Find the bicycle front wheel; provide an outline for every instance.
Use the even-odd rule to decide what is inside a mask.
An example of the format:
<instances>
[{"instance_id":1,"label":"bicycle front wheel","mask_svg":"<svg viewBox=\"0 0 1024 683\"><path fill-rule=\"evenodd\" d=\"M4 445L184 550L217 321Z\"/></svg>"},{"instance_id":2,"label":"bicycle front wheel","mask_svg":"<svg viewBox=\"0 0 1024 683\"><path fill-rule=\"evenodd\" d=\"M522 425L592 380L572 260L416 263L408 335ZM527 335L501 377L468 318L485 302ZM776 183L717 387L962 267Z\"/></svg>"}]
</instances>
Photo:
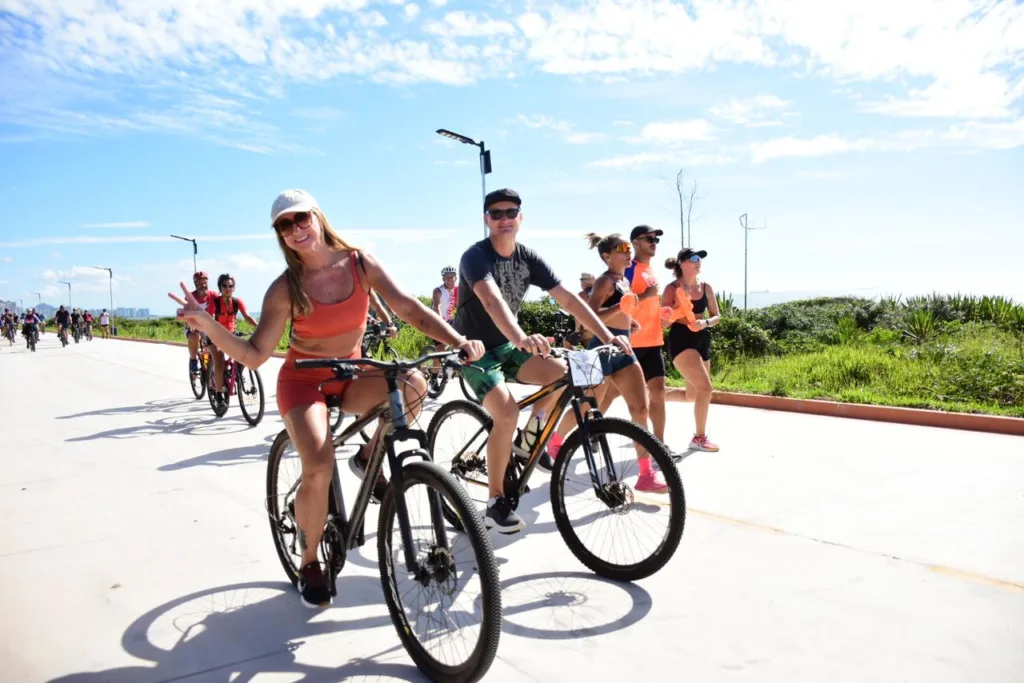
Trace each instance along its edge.
<instances>
[{"instance_id":1,"label":"bicycle front wheel","mask_svg":"<svg viewBox=\"0 0 1024 683\"><path fill-rule=\"evenodd\" d=\"M439 363L436 367L433 365L425 365L420 369L425 373L427 380L427 394L429 398L434 399L438 398L443 392L448 381L449 370ZM421 356L437 352L433 345L426 345L421 351Z\"/></svg>"},{"instance_id":2,"label":"bicycle front wheel","mask_svg":"<svg viewBox=\"0 0 1024 683\"><path fill-rule=\"evenodd\" d=\"M397 491L393 480L381 505L378 528L378 553L381 579L387 606L398 635L413 661L429 679L443 683L470 683L483 677L493 662L500 638L502 613L498 571L492 548L480 515L464 490L451 475L430 462L411 462L402 469L403 491ZM408 514L408 532L412 538L415 567L409 572L396 505L396 496L403 496ZM442 502L460 518L461 533L447 526L441 512Z\"/></svg>"},{"instance_id":3,"label":"bicycle front wheel","mask_svg":"<svg viewBox=\"0 0 1024 683\"><path fill-rule=\"evenodd\" d=\"M189 373L190 385L196 400L202 399L206 391L207 377L200 363L200 371L193 373L190 368Z\"/></svg>"},{"instance_id":4,"label":"bicycle front wheel","mask_svg":"<svg viewBox=\"0 0 1024 683\"><path fill-rule=\"evenodd\" d=\"M264 414L265 406L264 390L262 380L258 370L249 369L241 365L236 365L237 391L240 408L244 418L250 425L255 426L260 422Z\"/></svg>"},{"instance_id":5,"label":"bicycle front wheel","mask_svg":"<svg viewBox=\"0 0 1024 683\"><path fill-rule=\"evenodd\" d=\"M557 527L570 550L582 563L600 576L621 581L634 581L653 575L672 558L681 540L685 522L685 499L682 480L665 445L637 424L623 419L602 417L587 422L588 444L594 463L588 462L583 430L576 429L561 447L551 478L551 500ZM637 447L650 456L652 466L662 473L667 490L655 493L647 482L641 483Z\"/></svg>"}]
</instances>

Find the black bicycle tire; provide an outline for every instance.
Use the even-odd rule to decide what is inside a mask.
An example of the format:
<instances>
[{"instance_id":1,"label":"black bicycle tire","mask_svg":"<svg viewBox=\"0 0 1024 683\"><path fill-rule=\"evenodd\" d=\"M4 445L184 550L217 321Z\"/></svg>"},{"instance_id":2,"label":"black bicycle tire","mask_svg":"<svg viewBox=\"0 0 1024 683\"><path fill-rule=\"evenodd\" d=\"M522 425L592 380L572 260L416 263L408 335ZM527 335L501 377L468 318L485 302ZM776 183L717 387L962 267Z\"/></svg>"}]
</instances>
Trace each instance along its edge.
<instances>
[{"instance_id":1,"label":"black bicycle tire","mask_svg":"<svg viewBox=\"0 0 1024 683\"><path fill-rule=\"evenodd\" d=\"M382 360L388 360L392 362L396 362L400 360L400 358L397 352L389 343L385 348Z\"/></svg>"},{"instance_id":2,"label":"black bicycle tire","mask_svg":"<svg viewBox=\"0 0 1024 683\"><path fill-rule=\"evenodd\" d=\"M448 370L442 364L436 368L431 365L424 365L421 368L427 380L427 396L432 399L436 399L443 393L448 381ZM428 345L423 347L420 354L422 356L437 352L434 345ZM437 381L431 382L431 372L437 370Z\"/></svg>"},{"instance_id":3,"label":"black bicycle tire","mask_svg":"<svg viewBox=\"0 0 1024 683\"><path fill-rule=\"evenodd\" d=\"M493 420L480 405L470 401L456 400L444 404L433 416L428 426L427 433L427 448L432 462L436 462L434 451L438 431L449 415L458 412L462 412L470 414L479 421L489 434L493 424ZM460 522L455 512L442 502L442 506L446 520L456 528L461 531Z\"/></svg>"},{"instance_id":4,"label":"black bicycle tire","mask_svg":"<svg viewBox=\"0 0 1024 683\"><path fill-rule=\"evenodd\" d=\"M241 411L245 420L252 426L258 425L264 415L265 409L265 398L264 389L261 376L258 370L248 368L236 363L236 383L238 400ZM255 377L259 400L259 408L255 417L250 416L243 399L244 387L245 382L242 379L247 371Z\"/></svg>"},{"instance_id":5,"label":"black bicycle tire","mask_svg":"<svg viewBox=\"0 0 1024 683\"><path fill-rule=\"evenodd\" d=\"M552 507L557 527L567 546L580 562L600 576L614 580L629 582L646 578L660 570L674 555L681 541L684 530L686 513L685 494L681 477L665 445L645 429L630 421L619 418L600 417L590 420L588 427L593 434L619 434L645 448L661 471L669 488L668 494L671 505L671 514L668 533L658 548L647 558L632 565L615 565L597 557L586 548L575 533L565 509L563 488L565 472L572 452L583 445L583 432L575 429L562 446L551 475L550 494Z\"/></svg>"},{"instance_id":6,"label":"black bicycle tire","mask_svg":"<svg viewBox=\"0 0 1024 683\"><path fill-rule=\"evenodd\" d=\"M206 387L205 374L202 368L201 359L197 358L197 362L200 368L199 372L194 374L189 369L189 383L196 400L201 400L204 396L206 392ZM197 393L195 385L193 381L194 376L199 384L200 388Z\"/></svg>"},{"instance_id":7,"label":"black bicycle tire","mask_svg":"<svg viewBox=\"0 0 1024 683\"><path fill-rule=\"evenodd\" d=\"M280 562L290 582L296 586L299 577L298 572L291 562L288 548L284 546L284 540L277 527L277 523L280 513L278 508L277 483L277 475L282 455L290 442L290 438L286 430L282 430L275 439L270 451L268 458L266 486L266 506L273 542Z\"/></svg>"},{"instance_id":8,"label":"black bicycle tire","mask_svg":"<svg viewBox=\"0 0 1024 683\"><path fill-rule=\"evenodd\" d=\"M229 405L229 399L225 401L223 409L218 410L214 397L215 389L215 384L212 375L215 371L215 365L211 358L211 363L206 372L207 379L206 380L208 400L215 416L219 418L224 416L227 412Z\"/></svg>"},{"instance_id":9,"label":"black bicycle tire","mask_svg":"<svg viewBox=\"0 0 1024 683\"><path fill-rule=\"evenodd\" d=\"M414 636L401 607L396 601L397 584L394 580L394 566L391 562L392 521L395 511L395 488L393 482L389 484L379 512L377 539L381 583L389 613L399 638L417 667L432 680L441 683L470 683L480 680L488 671L495 658L500 638L502 623L501 591L498 569L490 540L481 517L465 490L454 477L431 462L415 461L405 464L402 473L404 482L408 485L422 483L440 492L443 500L451 500L460 518L465 520L462 531L468 538L473 549L476 570L480 576L482 592L480 603L482 614L479 640L466 662L459 666L448 666L434 660Z\"/></svg>"}]
</instances>

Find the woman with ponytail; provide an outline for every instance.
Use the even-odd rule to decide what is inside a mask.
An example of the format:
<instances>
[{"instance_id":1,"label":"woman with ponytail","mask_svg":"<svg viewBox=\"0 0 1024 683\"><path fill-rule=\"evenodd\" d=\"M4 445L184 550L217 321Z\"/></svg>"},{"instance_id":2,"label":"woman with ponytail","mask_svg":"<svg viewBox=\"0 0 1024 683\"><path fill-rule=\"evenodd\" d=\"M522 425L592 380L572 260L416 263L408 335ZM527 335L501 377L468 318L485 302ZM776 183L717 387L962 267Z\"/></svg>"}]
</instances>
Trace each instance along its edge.
<instances>
[{"instance_id":1,"label":"woman with ponytail","mask_svg":"<svg viewBox=\"0 0 1024 683\"><path fill-rule=\"evenodd\" d=\"M719 447L707 439L706 426L708 412L713 390L710 377L711 369L710 361L711 339L709 328L719 324L720 314L714 291L708 283L698 280L703 258L707 255L706 251L683 248L675 258L666 259L665 267L673 272L676 279L665 288L662 297L662 306L673 310L669 332L668 347L673 364L686 381L686 401L694 401L695 433L689 445L690 450L718 451ZM706 311L711 317L705 317Z\"/></svg>"},{"instance_id":2,"label":"woman with ponytail","mask_svg":"<svg viewBox=\"0 0 1024 683\"><path fill-rule=\"evenodd\" d=\"M358 391L346 391L349 382L337 382L331 369L297 369L295 360L307 358L359 358L372 293L376 290L399 317L435 340L464 351L472 361L483 355L483 344L467 340L429 308L399 288L376 259L346 242L331 226L313 196L302 190L286 190L277 197L271 208L271 223L288 267L270 286L263 301L259 323L249 340L236 337L213 319L181 283L185 298L169 295L182 306L187 323L204 331L214 344L246 367L256 369L273 353L289 321L292 325L288 352L277 378L277 407L293 444L299 452L302 466L301 483L294 506L303 546L298 588L304 605L314 608L331 605L331 593L316 556L328 512L328 492L336 459L329 429L325 394L339 395L343 414L363 415L388 400L384 377L360 377ZM402 385L412 420L417 416L426 393L426 382L420 372L407 373ZM353 456L352 468L360 475L366 461ZM380 496L385 482L378 482L373 495ZM380 437L381 423L372 443Z\"/></svg>"},{"instance_id":3,"label":"woman with ponytail","mask_svg":"<svg viewBox=\"0 0 1024 683\"><path fill-rule=\"evenodd\" d=\"M616 233L603 237L594 233L585 236L591 248L596 250L606 266L606 271L596 278L587 302L594 312L614 335L628 337L636 325L629 312L635 308L636 300L624 271L632 264L631 244ZM595 397L602 412L606 411L613 397L620 394L625 400L632 420L645 429L649 429L648 420L649 416L646 389L643 373L633 354L614 357L604 371L610 381L596 387ZM548 453L544 454L538 464L550 470L565 438L577 425L573 411L567 411L548 445ZM640 475L635 490L662 494L668 490L661 474L653 470L649 456L638 454ZM595 337L586 347L591 349L601 345L601 341Z\"/></svg>"}]
</instances>

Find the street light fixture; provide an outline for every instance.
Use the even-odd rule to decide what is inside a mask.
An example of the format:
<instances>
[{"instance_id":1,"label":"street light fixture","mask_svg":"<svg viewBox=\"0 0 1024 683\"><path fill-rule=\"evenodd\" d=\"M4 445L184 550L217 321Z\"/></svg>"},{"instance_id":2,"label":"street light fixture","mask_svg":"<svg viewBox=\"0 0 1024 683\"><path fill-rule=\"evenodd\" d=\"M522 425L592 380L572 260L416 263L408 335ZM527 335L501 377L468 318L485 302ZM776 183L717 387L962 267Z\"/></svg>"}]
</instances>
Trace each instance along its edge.
<instances>
[{"instance_id":1,"label":"street light fixture","mask_svg":"<svg viewBox=\"0 0 1024 683\"><path fill-rule=\"evenodd\" d=\"M57 281L62 284L66 284L68 286L69 296L69 308L72 304L71 295L71 284L70 282L62 281Z\"/></svg>"},{"instance_id":2,"label":"street light fixture","mask_svg":"<svg viewBox=\"0 0 1024 683\"><path fill-rule=\"evenodd\" d=\"M752 230L767 229L767 224L760 227L748 227L747 222L747 214L745 213L739 217L740 224L744 231L744 310L747 310L748 273L748 248L749 232Z\"/></svg>"},{"instance_id":3,"label":"street light fixture","mask_svg":"<svg viewBox=\"0 0 1024 683\"><path fill-rule=\"evenodd\" d=\"M486 175L492 172L490 151L486 149L484 141L478 142L466 136L444 129L439 129L435 132L442 136L455 141L479 147L480 151L479 156L482 187L482 199L486 200ZM487 230L485 225L484 230L484 237L487 238Z\"/></svg>"},{"instance_id":4,"label":"street light fixture","mask_svg":"<svg viewBox=\"0 0 1024 683\"><path fill-rule=\"evenodd\" d=\"M197 246L197 241L193 238L188 238L175 235L170 235L171 237L188 242L191 242L193 246L193 258L194 266L193 273L197 270L196 264Z\"/></svg>"},{"instance_id":5,"label":"street light fixture","mask_svg":"<svg viewBox=\"0 0 1024 683\"><path fill-rule=\"evenodd\" d=\"M109 285L110 307L109 309L110 315L114 315L112 301L112 269L105 267L93 267L96 269L104 270L108 272L109 276L108 283Z\"/></svg>"}]
</instances>

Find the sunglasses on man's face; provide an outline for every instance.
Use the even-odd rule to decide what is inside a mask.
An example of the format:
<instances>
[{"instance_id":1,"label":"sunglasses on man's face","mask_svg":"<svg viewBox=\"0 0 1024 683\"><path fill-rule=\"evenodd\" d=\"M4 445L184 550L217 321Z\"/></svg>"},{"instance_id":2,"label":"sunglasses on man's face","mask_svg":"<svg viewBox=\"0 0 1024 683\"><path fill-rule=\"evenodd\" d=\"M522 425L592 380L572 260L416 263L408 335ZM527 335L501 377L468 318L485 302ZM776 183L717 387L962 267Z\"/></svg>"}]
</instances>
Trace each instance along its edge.
<instances>
[{"instance_id":1,"label":"sunglasses on man's face","mask_svg":"<svg viewBox=\"0 0 1024 683\"><path fill-rule=\"evenodd\" d=\"M487 212L491 220L499 220L502 218L514 219L519 215L520 209L516 207L503 209L489 209Z\"/></svg>"},{"instance_id":2,"label":"sunglasses on man's face","mask_svg":"<svg viewBox=\"0 0 1024 683\"><path fill-rule=\"evenodd\" d=\"M650 244L655 244L655 245L660 243L660 238L653 236L644 236L639 238L640 239L649 243Z\"/></svg>"},{"instance_id":3,"label":"sunglasses on man's face","mask_svg":"<svg viewBox=\"0 0 1024 683\"><path fill-rule=\"evenodd\" d=\"M296 227L308 227L311 222L311 212L299 212L294 214L292 218L282 218L275 222L273 227L283 236L287 236L291 234Z\"/></svg>"}]
</instances>

